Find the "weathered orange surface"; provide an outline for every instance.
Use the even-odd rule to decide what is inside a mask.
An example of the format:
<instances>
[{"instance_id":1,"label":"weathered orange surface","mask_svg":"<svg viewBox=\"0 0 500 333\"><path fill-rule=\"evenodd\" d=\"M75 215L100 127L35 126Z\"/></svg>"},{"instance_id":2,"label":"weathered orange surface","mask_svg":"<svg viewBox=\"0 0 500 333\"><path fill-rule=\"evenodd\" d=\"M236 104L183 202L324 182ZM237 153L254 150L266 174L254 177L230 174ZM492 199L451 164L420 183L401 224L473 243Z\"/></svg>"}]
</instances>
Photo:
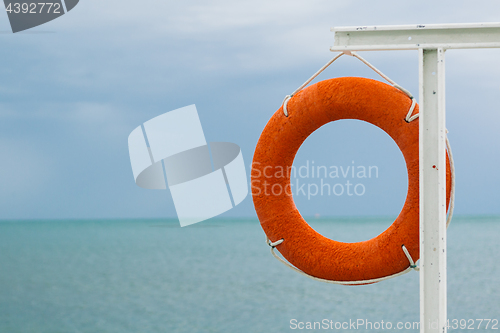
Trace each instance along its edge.
<instances>
[{"instance_id":1,"label":"weathered orange surface","mask_svg":"<svg viewBox=\"0 0 500 333\"><path fill-rule=\"evenodd\" d=\"M402 250L403 243L415 262L419 256L419 119L407 124L405 117L411 106L411 99L399 90L382 82L363 78L346 77L321 81L297 93L289 102L287 107L289 116L285 116L281 107L271 118L262 133L254 155L252 171L252 192L255 208L263 229L270 240L274 242L283 238L284 242L276 247L289 262L306 273L319 278L338 281L358 281L379 278L397 273L408 268L409 262ZM263 171L266 166L281 166L285 170L290 167L299 148L306 138L317 129L326 123L341 119L356 119L365 121L379 127L391 136L403 153L408 171L408 193L403 209L392 225L380 235L370 240L354 243L345 243L332 240L323 236L312 229L302 217L295 205L289 188L290 180L288 176L266 177ZM271 185L276 184L287 190L280 195L264 194L263 181ZM447 157L447 206L451 188L451 175L449 162ZM419 113L417 105L413 114Z\"/></svg>"}]
</instances>

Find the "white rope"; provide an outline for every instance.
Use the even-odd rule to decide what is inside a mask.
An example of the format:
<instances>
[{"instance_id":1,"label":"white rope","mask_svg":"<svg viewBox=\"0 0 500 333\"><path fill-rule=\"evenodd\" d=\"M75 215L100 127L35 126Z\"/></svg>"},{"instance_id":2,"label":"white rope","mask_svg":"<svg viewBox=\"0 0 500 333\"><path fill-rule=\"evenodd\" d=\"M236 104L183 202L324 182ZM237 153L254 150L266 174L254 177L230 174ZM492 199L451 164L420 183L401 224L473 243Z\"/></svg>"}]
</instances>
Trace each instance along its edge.
<instances>
[{"instance_id":1,"label":"white rope","mask_svg":"<svg viewBox=\"0 0 500 333\"><path fill-rule=\"evenodd\" d=\"M333 58L326 64L321 68L312 76L298 88L291 94L286 96L283 102L283 111L286 117L288 117L287 104L290 99L298 92L304 88L306 86L313 80L322 72L335 61L343 55L344 55L344 53L340 53Z\"/></svg>"},{"instance_id":2,"label":"white rope","mask_svg":"<svg viewBox=\"0 0 500 333\"><path fill-rule=\"evenodd\" d=\"M285 97L282 104L283 106L283 111L285 116L288 117L287 105L289 101L293 96L304 88L322 72L334 62L344 54L352 56L357 58L364 63L378 74L396 88L400 90L406 94L412 101L412 105L409 114L406 119L408 122L417 118L419 116L410 117L413 110L415 106L415 101L413 95L407 90L401 86L384 74L374 66L365 59L359 55L355 52L350 52L346 51L338 54L322 67L312 76L291 94L286 96Z\"/></svg>"},{"instance_id":3,"label":"white rope","mask_svg":"<svg viewBox=\"0 0 500 333\"><path fill-rule=\"evenodd\" d=\"M271 248L274 248L278 245L284 242L284 239L281 239L275 242L272 242L269 240L270 239L266 237L266 241Z\"/></svg>"},{"instance_id":4,"label":"white rope","mask_svg":"<svg viewBox=\"0 0 500 333\"><path fill-rule=\"evenodd\" d=\"M384 74L374 66L355 52L351 52L352 55L360 60L373 70L383 78L390 83L396 88L400 90L406 94L410 99L413 99L413 95L407 90L401 86Z\"/></svg>"},{"instance_id":5,"label":"white rope","mask_svg":"<svg viewBox=\"0 0 500 333\"><path fill-rule=\"evenodd\" d=\"M409 272L414 269L418 271L419 269L415 264L413 260L407 250L403 244L402 248L410 263L410 266L406 269L398 273L389 276L378 278L366 280L356 281L336 281L323 279L315 277L304 272L293 266L284 260L274 252L274 248L278 245L284 242L284 239L281 239L275 242L271 242L266 236L266 243L270 246L272 255L286 266L302 275L317 281L334 284L345 285L356 285L369 284L378 282L386 280L403 275Z\"/></svg>"},{"instance_id":6,"label":"white rope","mask_svg":"<svg viewBox=\"0 0 500 333\"><path fill-rule=\"evenodd\" d=\"M408 113L405 119L408 123L418 118L419 116L419 114L418 113L412 116L412 114L415 108L416 104L416 101L412 96L411 101L412 99L412 104Z\"/></svg>"},{"instance_id":7,"label":"white rope","mask_svg":"<svg viewBox=\"0 0 500 333\"><path fill-rule=\"evenodd\" d=\"M418 271L420 270L418 266L415 263L405 245L402 245L402 249L407 257L410 263L410 268L414 269L414 270Z\"/></svg>"}]
</instances>

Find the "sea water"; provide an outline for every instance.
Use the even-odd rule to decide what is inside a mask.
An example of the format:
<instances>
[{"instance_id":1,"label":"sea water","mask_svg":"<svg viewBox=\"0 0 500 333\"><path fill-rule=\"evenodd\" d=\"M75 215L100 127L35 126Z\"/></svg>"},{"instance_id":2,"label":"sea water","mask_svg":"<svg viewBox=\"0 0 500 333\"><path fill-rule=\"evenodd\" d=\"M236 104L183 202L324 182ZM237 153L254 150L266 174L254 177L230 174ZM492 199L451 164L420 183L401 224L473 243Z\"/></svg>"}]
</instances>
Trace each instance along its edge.
<instances>
[{"instance_id":1,"label":"sea water","mask_svg":"<svg viewBox=\"0 0 500 333\"><path fill-rule=\"evenodd\" d=\"M419 322L419 284L417 272L368 286L340 286L314 281L296 273L273 258L265 241L265 236L256 219L214 219L181 229L176 220L112 220L0 221L0 332L38 333L77 332L282 332L307 331L306 324L322 323L313 331L368 331L373 332L396 331L396 324ZM448 317L452 320L500 319L500 217L457 217L448 230ZM391 218L322 218L308 220L317 231L330 238L348 242L371 239L392 223ZM345 326L361 320L373 326ZM499 332L490 326L486 330L484 322L479 331ZM392 324L391 330L379 327L381 322ZM470 331L457 327L456 332ZM406 331L418 332L417 328Z\"/></svg>"}]
</instances>

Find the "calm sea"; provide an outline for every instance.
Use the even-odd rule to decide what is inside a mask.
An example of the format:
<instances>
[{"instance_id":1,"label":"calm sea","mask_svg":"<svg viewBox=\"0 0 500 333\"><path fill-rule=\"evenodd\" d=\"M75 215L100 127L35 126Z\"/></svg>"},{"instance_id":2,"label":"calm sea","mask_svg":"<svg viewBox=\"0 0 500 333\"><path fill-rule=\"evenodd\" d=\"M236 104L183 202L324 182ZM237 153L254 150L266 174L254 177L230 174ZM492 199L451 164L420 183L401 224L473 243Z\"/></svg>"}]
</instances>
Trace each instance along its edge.
<instances>
[{"instance_id":1,"label":"calm sea","mask_svg":"<svg viewBox=\"0 0 500 333\"><path fill-rule=\"evenodd\" d=\"M291 322L320 322L324 320L341 323L360 320L379 323L415 322L419 320L419 296L418 273L413 272L391 280L367 286L347 287L316 282L291 271L273 258L257 220L212 220L181 229L175 220L82 220L54 221L0 221L0 332L38 333L77 332L190 332L281 332L298 331ZM500 217L462 217L454 219L448 231L448 314L450 319L500 319ZM389 226L393 220L388 218L330 219L310 219L311 226L326 236L343 241L358 241L372 238ZM364 326L356 330L350 328L333 331L388 331L384 329L366 330ZM479 331L499 332L490 328L485 331L484 324Z\"/></svg>"}]
</instances>

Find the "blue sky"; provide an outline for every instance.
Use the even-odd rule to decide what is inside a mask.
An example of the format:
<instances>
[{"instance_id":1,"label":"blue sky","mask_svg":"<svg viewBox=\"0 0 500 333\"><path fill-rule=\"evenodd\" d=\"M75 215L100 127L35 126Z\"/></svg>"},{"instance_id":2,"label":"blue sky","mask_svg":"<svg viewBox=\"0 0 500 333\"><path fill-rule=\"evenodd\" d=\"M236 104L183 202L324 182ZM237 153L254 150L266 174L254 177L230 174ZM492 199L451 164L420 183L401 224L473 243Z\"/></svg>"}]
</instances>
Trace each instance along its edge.
<instances>
[{"instance_id":1,"label":"blue sky","mask_svg":"<svg viewBox=\"0 0 500 333\"><path fill-rule=\"evenodd\" d=\"M324 1L176 1L82 0L70 13L39 27L17 34L11 34L6 13L0 14L0 66L0 218L59 218L176 217L169 191L144 190L135 185L128 156L127 137L134 128L159 114L195 103L208 141L229 141L241 145L246 165L250 164L260 132L283 99L333 56L329 49L333 42L332 26L485 22L500 21L498 1ZM500 118L500 50L451 50L447 52L447 122L457 168L457 214L500 214L498 202L500 149L498 129ZM378 166L379 177L363 181L367 192L362 196L334 196L296 197L297 205L304 215L397 215L403 204L407 186L405 163L396 146L386 134L370 125L354 121L346 121L328 125L313 134L299 151L295 164L298 168L309 160L321 165L347 166L351 165ZM416 51L366 52L361 54L397 82L418 96L418 59ZM341 76L360 76L380 79L355 58L343 57L320 76L318 80ZM222 216L256 216L249 196L243 203Z\"/></svg>"}]
</instances>

